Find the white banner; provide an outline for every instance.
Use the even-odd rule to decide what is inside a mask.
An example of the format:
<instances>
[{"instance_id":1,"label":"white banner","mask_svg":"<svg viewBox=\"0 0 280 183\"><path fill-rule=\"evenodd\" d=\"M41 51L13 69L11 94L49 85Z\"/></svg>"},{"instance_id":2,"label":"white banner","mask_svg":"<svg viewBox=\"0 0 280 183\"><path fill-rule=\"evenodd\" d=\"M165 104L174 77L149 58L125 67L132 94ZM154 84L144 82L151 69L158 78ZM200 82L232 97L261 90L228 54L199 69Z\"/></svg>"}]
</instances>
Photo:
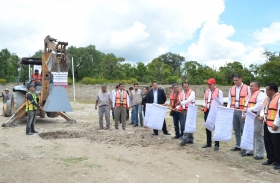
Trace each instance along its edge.
<instances>
[{"instance_id":1,"label":"white banner","mask_svg":"<svg viewBox=\"0 0 280 183\"><path fill-rule=\"evenodd\" d=\"M147 105L146 103L146 111L145 116L144 125L149 128L158 130L162 130L163 125L166 112L167 108L167 107L161 105L155 104L151 104Z\"/></svg>"},{"instance_id":2,"label":"white banner","mask_svg":"<svg viewBox=\"0 0 280 183\"><path fill-rule=\"evenodd\" d=\"M217 97L214 97L214 99L211 106L209 113L207 117L206 122L204 125L207 129L211 131L214 130L215 126L215 122L216 118L217 108L220 106L222 106L222 104Z\"/></svg>"},{"instance_id":3,"label":"white banner","mask_svg":"<svg viewBox=\"0 0 280 183\"><path fill-rule=\"evenodd\" d=\"M242 135L241 143L240 148L250 151L253 151L254 149L254 123L256 116L255 114L250 111L247 111L245 120L244 129Z\"/></svg>"},{"instance_id":4,"label":"white banner","mask_svg":"<svg viewBox=\"0 0 280 183\"><path fill-rule=\"evenodd\" d=\"M54 86L59 86L68 87L68 72L52 72L53 78L53 82Z\"/></svg>"},{"instance_id":5,"label":"white banner","mask_svg":"<svg viewBox=\"0 0 280 183\"><path fill-rule=\"evenodd\" d=\"M232 127L233 119L234 109L220 106L220 107L217 108L217 112L216 117L214 134L212 139L215 141L221 141L228 142L231 140L232 136L232 131L233 125Z\"/></svg>"},{"instance_id":6,"label":"white banner","mask_svg":"<svg viewBox=\"0 0 280 183\"><path fill-rule=\"evenodd\" d=\"M196 130L196 124L197 110L198 110L197 106L196 106L189 104L188 107L187 115L186 117L185 128L184 133L194 133Z\"/></svg>"}]
</instances>

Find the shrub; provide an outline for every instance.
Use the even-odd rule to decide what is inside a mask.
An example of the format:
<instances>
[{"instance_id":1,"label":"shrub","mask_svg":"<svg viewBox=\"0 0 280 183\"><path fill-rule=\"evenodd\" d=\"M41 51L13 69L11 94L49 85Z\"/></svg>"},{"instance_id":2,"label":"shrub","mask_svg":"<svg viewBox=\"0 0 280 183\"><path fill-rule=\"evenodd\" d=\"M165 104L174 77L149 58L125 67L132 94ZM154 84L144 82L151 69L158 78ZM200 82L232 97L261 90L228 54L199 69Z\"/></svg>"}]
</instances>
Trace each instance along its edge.
<instances>
[{"instance_id":1,"label":"shrub","mask_svg":"<svg viewBox=\"0 0 280 183\"><path fill-rule=\"evenodd\" d=\"M68 77L68 85L72 85L73 83L73 79Z\"/></svg>"},{"instance_id":2,"label":"shrub","mask_svg":"<svg viewBox=\"0 0 280 183\"><path fill-rule=\"evenodd\" d=\"M7 80L6 82L6 79L4 79L0 78L0 84L6 84Z\"/></svg>"}]
</instances>

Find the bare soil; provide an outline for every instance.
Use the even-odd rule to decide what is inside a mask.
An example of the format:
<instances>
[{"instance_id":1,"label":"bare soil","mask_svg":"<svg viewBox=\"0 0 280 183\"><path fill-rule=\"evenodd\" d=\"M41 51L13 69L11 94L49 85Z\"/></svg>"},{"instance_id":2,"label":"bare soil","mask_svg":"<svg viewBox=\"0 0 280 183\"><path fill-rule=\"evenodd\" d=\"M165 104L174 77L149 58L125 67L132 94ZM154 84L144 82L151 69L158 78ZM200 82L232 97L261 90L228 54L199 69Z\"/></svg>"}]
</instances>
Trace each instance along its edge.
<instances>
[{"instance_id":1,"label":"bare soil","mask_svg":"<svg viewBox=\"0 0 280 183\"><path fill-rule=\"evenodd\" d=\"M161 133L157 136L152 136L152 130L141 127L133 127L129 124L124 132L121 128L115 131L113 119L111 122L112 125L110 130L98 130L98 116L93 104L77 103L72 103L74 112L69 114L77 120L77 123L70 124L64 122L63 118L37 118L36 129L41 133L30 136L25 135L25 128L26 118L17 122L17 126L13 128L0 128L0 182L111 182L147 183L160 182L183 182L190 183L213 182L217 183L246 182L279 182L280 178L280 174L270 166L261 166L262 161L255 160L251 157L241 157L239 153L228 151L234 144L234 140L229 143L221 143L220 151L215 151L211 148L202 149L201 147L205 141L205 130L202 125L204 122L201 113L198 114L198 131L194 134L195 138L195 143L183 147L179 146L179 140L171 139L171 136L166 136ZM171 116L166 115L167 123L169 132L174 134ZM8 119L0 116L0 124L4 123Z\"/></svg>"}]
</instances>

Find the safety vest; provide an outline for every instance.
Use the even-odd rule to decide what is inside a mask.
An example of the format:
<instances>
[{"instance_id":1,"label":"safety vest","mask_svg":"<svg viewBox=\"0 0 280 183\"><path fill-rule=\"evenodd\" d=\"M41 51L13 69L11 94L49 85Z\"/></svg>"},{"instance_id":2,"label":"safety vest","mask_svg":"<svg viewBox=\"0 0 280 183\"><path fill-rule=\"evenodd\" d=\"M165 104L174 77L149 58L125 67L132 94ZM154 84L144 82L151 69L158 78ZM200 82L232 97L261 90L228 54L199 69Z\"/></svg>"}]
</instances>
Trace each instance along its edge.
<instances>
[{"instance_id":1,"label":"safety vest","mask_svg":"<svg viewBox=\"0 0 280 183\"><path fill-rule=\"evenodd\" d=\"M175 94L173 91L171 94L170 92L170 97L169 97L172 108L173 110L176 106L176 104L179 100L179 91L177 94L175 99Z\"/></svg>"},{"instance_id":2,"label":"safety vest","mask_svg":"<svg viewBox=\"0 0 280 183\"><path fill-rule=\"evenodd\" d=\"M209 90L210 89L206 90L205 95L204 99L205 97L205 102L206 106L205 106L206 108L208 103L210 108L211 107L214 97L220 98L218 97L219 93L219 89L217 88L216 87L212 93L211 98L209 103L208 101Z\"/></svg>"},{"instance_id":3,"label":"safety vest","mask_svg":"<svg viewBox=\"0 0 280 183\"><path fill-rule=\"evenodd\" d=\"M187 100L191 94L192 90L190 88L187 93L185 95L185 100ZM183 97L184 91L181 92L179 97L180 101L183 101ZM189 104L193 104L193 102L192 102L185 104L185 109L188 110L188 106ZM184 110L183 106L179 106L181 107L178 109L183 111Z\"/></svg>"},{"instance_id":4,"label":"safety vest","mask_svg":"<svg viewBox=\"0 0 280 183\"><path fill-rule=\"evenodd\" d=\"M27 112L31 110L38 110L38 107L37 107L31 103L31 102L27 97L28 94L31 94L33 99L35 102L36 104L37 102L37 98L35 94L30 92L26 93L26 112Z\"/></svg>"},{"instance_id":5,"label":"safety vest","mask_svg":"<svg viewBox=\"0 0 280 183\"><path fill-rule=\"evenodd\" d=\"M239 102L239 109L244 109L245 105L245 99L247 95L248 97L248 86L244 84L241 87L239 95L239 101L236 100L236 86L234 85L230 90L231 99L231 103L230 107L232 108L236 108L235 107L236 102Z\"/></svg>"},{"instance_id":6,"label":"safety vest","mask_svg":"<svg viewBox=\"0 0 280 183\"><path fill-rule=\"evenodd\" d=\"M42 78L40 74L36 75L37 74L32 74L32 80L34 83L39 82L41 82Z\"/></svg>"},{"instance_id":7,"label":"safety vest","mask_svg":"<svg viewBox=\"0 0 280 183\"><path fill-rule=\"evenodd\" d=\"M119 90L117 91L116 92L116 107L120 107L122 105L125 109L127 106L127 92L123 90L121 91L123 94L123 100L121 103L121 99L120 90Z\"/></svg>"},{"instance_id":8,"label":"safety vest","mask_svg":"<svg viewBox=\"0 0 280 183\"><path fill-rule=\"evenodd\" d=\"M274 96L270 102L268 108L267 112L264 113L264 114L266 121L267 126L268 126L272 127L273 125L274 120L275 120L278 109L278 101L280 97L280 94L278 94ZM267 105L268 97L267 97L264 102L264 112L265 110Z\"/></svg>"},{"instance_id":9,"label":"safety vest","mask_svg":"<svg viewBox=\"0 0 280 183\"><path fill-rule=\"evenodd\" d=\"M247 108L251 108L255 106L257 102L257 97L261 91L259 90L255 92L250 96L248 96L245 98L245 102L248 98L249 97L250 97L248 102L247 105L244 106ZM252 113L256 113L258 112L254 112Z\"/></svg>"}]
</instances>

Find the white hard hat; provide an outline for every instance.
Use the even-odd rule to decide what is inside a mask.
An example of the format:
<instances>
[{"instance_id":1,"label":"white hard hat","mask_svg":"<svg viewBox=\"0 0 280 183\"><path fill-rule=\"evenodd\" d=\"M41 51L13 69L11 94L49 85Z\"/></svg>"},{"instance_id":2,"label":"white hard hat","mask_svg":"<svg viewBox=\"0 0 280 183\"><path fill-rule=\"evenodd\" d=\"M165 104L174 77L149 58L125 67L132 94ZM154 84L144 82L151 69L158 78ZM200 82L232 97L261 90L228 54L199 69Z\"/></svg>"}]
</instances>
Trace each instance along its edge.
<instances>
[{"instance_id":1,"label":"white hard hat","mask_svg":"<svg viewBox=\"0 0 280 183\"><path fill-rule=\"evenodd\" d=\"M9 91L8 88L5 88L5 91Z\"/></svg>"}]
</instances>

